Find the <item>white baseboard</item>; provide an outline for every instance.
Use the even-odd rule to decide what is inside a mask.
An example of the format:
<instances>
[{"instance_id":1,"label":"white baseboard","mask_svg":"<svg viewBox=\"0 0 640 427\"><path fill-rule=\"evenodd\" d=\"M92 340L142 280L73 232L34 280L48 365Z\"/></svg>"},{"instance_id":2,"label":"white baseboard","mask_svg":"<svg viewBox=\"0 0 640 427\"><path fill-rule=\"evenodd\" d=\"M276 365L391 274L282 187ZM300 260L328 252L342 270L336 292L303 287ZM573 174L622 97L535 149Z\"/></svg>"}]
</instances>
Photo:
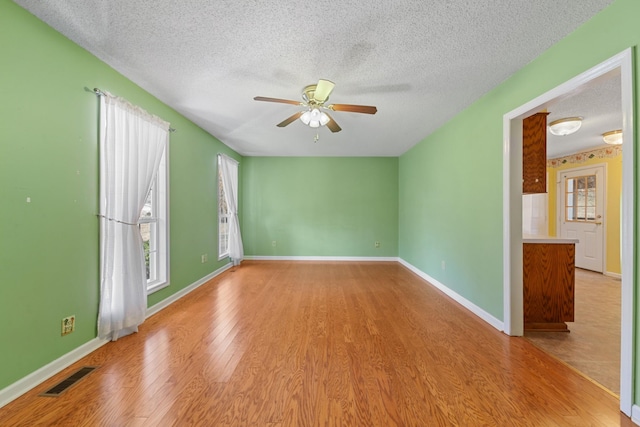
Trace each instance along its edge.
<instances>
[{"instance_id":1,"label":"white baseboard","mask_svg":"<svg viewBox=\"0 0 640 427\"><path fill-rule=\"evenodd\" d=\"M631 419L634 424L639 425L640 425L640 406L636 405L633 405L632 408L631 415Z\"/></svg>"},{"instance_id":2,"label":"white baseboard","mask_svg":"<svg viewBox=\"0 0 640 427\"><path fill-rule=\"evenodd\" d=\"M98 338L95 338L90 341L78 347L39 369L26 376L1 390L0 391L0 408L27 392L87 355L110 341Z\"/></svg>"},{"instance_id":3,"label":"white baseboard","mask_svg":"<svg viewBox=\"0 0 640 427\"><path fill-rule=\"evenodd\" d=\"M200 286L222 273L233 266L230 262L211 273L195 282L154 305L147 308L146 314L146 318L150 317L191 292Z\"/></svg>"},{"instance_id":4,"label":"white baseboard","mask_svg":"<svg viewBox=\"0 0 640 427\"><path fill-rule=\"evenodd\" d=\"M622 275L619 273L607 272L602 273L606 276L607 276L618 279L622 279Z\"/></svg>"},{"instance_id":5,"label":"white baseboard","mask_svg":"<svg viewBox=\"0 0 640 427\"><path fill-rule=\"evenodd\" d=\"M477 316L492 326L500 331L504 331L504 322L496 318L487 312L449 288L435 279L399 257L398 262L437 288Z\"/></svg>"},{"instance_id":6,"label":"white baseboard","mask_svg":"<svg viewBox=\"0 0 640 427\"><path fill-rule=\"evenodd\" d=\"M4 406L37 386L77 361L109 342L110 341L98 338L95 338L90 341L76 348L50 363L35 371L1 390L0 391L0 409ZM205 283L228 269L233 265L230 263L208 275L179 291L162 301L147 309L146 316L147 318L160 311Z\"/></svg>"},{"instance_id":7,"label":"white baseboard","mask_svg":"<svg viewBox=\"0 0 640 427\"><path fill-rule=\"evenodd\" d=\"M397 261L400 259L396 257L363 257L319 256L245 256L244 260L260 260L283 261L352 261L350 262L369 261L379 262L386 261Z\"/></svg>"}]
</instances>

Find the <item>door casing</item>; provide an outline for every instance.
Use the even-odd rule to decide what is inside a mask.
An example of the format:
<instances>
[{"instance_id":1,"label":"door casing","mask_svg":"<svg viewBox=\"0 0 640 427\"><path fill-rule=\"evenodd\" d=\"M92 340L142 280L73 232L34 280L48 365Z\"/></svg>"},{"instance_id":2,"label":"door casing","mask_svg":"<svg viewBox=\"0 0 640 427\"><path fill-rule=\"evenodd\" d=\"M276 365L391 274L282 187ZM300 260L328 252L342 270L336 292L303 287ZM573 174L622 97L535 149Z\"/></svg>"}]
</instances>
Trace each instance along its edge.
<instances>
[{"instance_id":1,"label":"door casing","mask_svg":"<svg viewBox=\"0 0 640 427\"><path fill-rule=\"evenodd\" d=\"M513 110L503 115L503 305L504 333L514 336L523 336L523 322L522 197L522 119L545 107L548 103L561 96L566 96L583 85L610 72L619 70L621 78L621 94L624 138L622 146L623 150L621 233L621 258L622 268L620 408L624 414L631 417L634 395L634 325L635 273L636 269L635 248L635 176L634 172L635 160L634 105L633 101L634 85L633 52L631 47Z\"/></svg>"}]
</instances>

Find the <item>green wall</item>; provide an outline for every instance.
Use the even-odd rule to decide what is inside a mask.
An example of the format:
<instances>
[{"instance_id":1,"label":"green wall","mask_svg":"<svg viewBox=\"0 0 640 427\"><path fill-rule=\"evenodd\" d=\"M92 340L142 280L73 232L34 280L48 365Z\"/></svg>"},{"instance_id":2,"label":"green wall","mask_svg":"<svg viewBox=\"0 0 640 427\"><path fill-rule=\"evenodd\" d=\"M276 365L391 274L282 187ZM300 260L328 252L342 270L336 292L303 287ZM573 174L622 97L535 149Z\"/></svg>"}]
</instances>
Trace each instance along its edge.
<instances>
[{"instance_id":1,"label":"green wall","mask_svg":"<svg viewBox=\"0 0 640 427\"><path fill-rule=\"evenodd\" d=\"M149 297L150 306L221 267L227 262L217 262L216 193L216 153L224 152L239 160L240 156L93 56L10 1L0 0L0 51L3 55L0 70L0 317L0 385L1 389L94 338L99 294L98 187L98 99L88 88L98 87L123 97L170 122L178 131L171 135L169 160L170 168L170 286ZM76 332L64 337L60 336L61 318L76 314ZM202 264L199 258L202 253L209 253L209 263Z\"/></svg>"},{"instance_id":2,"label":"green wall","mask_svg":"<svg viewBox=\"0 0 640 427\"><path fill-rule=\"evenodd\" d=\"M273 256L341 256L364 257L397 257L398 201L398 158L322 158L254 157L244 159L243 190L243 241L246 255ZM376 241L380 242L380 248L373 247Z\"/></svg>"},{"instance_id":3,"label":"green wall","mask_svg":"<svg viewBox=\"0 0 640 427\"><path fill-rule=\"evenodd\" d=\"M502 318L502 186L501 116L495 125L487 108L471 114L465 113L453 121L462 121L465 125L447 125L400 158L399 190L399 256L498 318Z\"/></svg>"},{"instance_id":4,"label":"green wall","mask_svg":"<svg viewBox=\"0 0 640 427\"><path fill-rule=\"evenodd\" d=\"M433 277L499 319L503 319L502 230L502 173L503 115L509 112L629 47L634 47L635 82L635 123L638 124L638 72L640 68L637 46L640 42L640 0L618 0L612 5L484 96L400 158L399 235L399 256ZM441 268L441 260L446 260L446 271ZM640 294L634 277L637 299ZM636 383L636 393L640 394L640 384ZM636 213L640 211L636 197ZM635 329L640 334L640 325Z\"/></svg>"}]
</instances>

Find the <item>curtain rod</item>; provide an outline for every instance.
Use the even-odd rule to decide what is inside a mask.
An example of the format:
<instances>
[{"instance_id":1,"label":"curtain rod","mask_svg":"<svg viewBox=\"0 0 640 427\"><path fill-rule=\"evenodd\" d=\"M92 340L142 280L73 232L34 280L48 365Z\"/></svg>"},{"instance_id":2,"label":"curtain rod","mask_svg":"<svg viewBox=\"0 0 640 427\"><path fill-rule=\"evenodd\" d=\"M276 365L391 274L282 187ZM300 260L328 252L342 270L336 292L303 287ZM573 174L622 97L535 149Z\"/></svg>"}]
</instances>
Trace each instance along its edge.
<instances>
[{"instance_id":1,"label":"curtain rod","mask_svg":"<svg viewBox=\"0 0 640 427\"><path fill-rule=\"evenodd\" d=\"M97 96L106 96L106 93L100 89L98 88L94 88L93 91ZM176 132L176 129L172 128L169 128L169 132L174 133L172 132Z\"/></svg>"}]
</instances>

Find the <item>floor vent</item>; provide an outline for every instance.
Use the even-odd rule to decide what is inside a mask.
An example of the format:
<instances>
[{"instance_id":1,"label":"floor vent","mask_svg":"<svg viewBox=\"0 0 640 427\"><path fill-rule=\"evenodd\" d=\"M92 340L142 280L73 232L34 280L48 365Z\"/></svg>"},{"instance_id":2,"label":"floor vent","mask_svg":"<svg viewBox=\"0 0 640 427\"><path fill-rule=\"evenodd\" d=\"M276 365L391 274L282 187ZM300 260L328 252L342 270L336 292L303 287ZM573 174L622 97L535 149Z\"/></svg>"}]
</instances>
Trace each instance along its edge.
<instances>
[{"instance_id":1,"label":"floor vent","mask_svg":"<svg viewBox=\"0 0 640 427\"><path fill-rule=\"evenodd\" d=\"M40 394L40 396L55 397L60 396L63 392L67 390L87 375L97 368L97 366L87 366L80 369L48 390Z\"/></svg>"}]
</instances>

